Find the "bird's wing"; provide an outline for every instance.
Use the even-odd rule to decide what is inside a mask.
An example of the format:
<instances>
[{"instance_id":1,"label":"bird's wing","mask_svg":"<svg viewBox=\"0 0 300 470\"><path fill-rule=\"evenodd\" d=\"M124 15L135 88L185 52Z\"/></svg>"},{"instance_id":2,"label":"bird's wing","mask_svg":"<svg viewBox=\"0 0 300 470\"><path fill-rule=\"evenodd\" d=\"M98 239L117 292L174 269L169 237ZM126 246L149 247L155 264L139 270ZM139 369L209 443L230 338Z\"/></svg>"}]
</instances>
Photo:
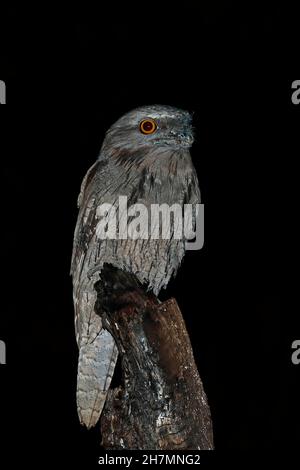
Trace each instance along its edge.
<instances>
[{"instance_id":1,"label":"bird's wing","mask_svg":"<svg viewBox=\"0 0 300 470\"><path fill-rule=\"evenodd\" d=\"M81 265L84 260L88 247L90 241L95 229L95 223L96 207L95 192L93 189L93 179L97 172L101 172L102 163L100 161L96 161L88 171L85 176L82 182L79 196L78 197L78 204L79 212L76 226L74 236L73 249L71 265L71 274L74 278L78 269L78 265Z\"/></svg>"},{"instance_id":2,"label":"bird's wing","mask_svg":"<svg viewBox=\"0 0 300 470\"><path fill-rule=\"evenodd\" d=\"M78 200L79 212L74 238L71 271L73 278L73 293L75 312L75 324L76 336L79 348L77 383L77 406L80 422L90 428L97 423L104 405L118 355L118 351L114 340L110 333L102 328L101 316L95 314L94 307L97 297L94 285L94 280L88 277L89 259L94 251L96 246L95 234L97 222L96 212L99 199L98 194L103 189L99 183L104 178L105 166L102 162L97 161L90 169L84 178ZM105 180L102 185L105 186Z\"/></svg>"},{"instance_id":3,"label":"bird's wing","mask_svg":"<svg viewBox=\"0 0 300 470\"><path fill-rule=\"evenodd\" d=\"M201 197L199 183L196 171L193 167L191 174L190 172L187 177L187 186L186 184L187 190L187 202L191 204L200 204L201 200Z\"/></svg>"},{"instance_id":4,"label":"bird's wing","mask_svg":"<svg viewBox=\"0 0 300 470\"><path fill-rule=\"evenodd\" d=\"M185 222L187 232L185 232L186 241L185 248L188 249L189 245L189 239L193 238L196 230L197 216L198 214L197 205L201 203L201 197L199 184L197 174L193 166L191 173L188 174L186 178L186 193L184 202L185 206L187 204L192 207L192 212L187 211L184 212Z\"/></svg>"}]
</instances>

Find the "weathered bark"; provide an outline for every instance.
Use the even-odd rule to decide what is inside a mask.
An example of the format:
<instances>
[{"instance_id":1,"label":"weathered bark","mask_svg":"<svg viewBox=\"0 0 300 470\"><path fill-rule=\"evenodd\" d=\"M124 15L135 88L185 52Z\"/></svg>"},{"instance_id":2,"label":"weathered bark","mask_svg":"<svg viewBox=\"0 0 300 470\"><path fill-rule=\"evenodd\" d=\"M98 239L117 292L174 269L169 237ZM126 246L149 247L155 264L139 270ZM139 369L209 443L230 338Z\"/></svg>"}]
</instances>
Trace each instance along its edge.
<instances>
[{"instance_id":1,"label":"weathered bark","mask_svg":"<svg viewBox=\"0 0 300 470\"><path fill-rule=\"evenodd\" d=\"M102 445L107 449L150 449L154 450L193 449L213 449L212 425L207 401L194 359L190 342L183 318L175 298L162 303L152 294L145 291L134 276L109 266L105 266L102 280L96 286L98 293L97 307L102 313L105 326L115 338L121 355L124 386L110 391L101 419Z\"/></svg>"}]
</instances>

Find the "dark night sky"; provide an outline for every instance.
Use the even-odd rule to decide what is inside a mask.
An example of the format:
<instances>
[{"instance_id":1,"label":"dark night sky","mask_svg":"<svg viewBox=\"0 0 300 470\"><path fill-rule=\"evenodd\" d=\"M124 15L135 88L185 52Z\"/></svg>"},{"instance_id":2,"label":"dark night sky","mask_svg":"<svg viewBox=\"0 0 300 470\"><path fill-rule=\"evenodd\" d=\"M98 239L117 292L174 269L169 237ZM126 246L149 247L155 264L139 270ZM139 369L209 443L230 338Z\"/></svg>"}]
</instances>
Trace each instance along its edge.
<instances>
[{"instance_id":1,"label":"dark night sky","mask_svg":"<svg viewBox=\"0 0 300 470\"><path fill-rule=\"evenodd\" d=\"M276 449L283 441L286 428L293 430L289 443L295 446L300 437L296 424L299 414L296 404L296 369L289 362L290 342L300 334L287 302L283 285L288 273L283 264L289 248L283 240L288 185L292 191L292 163L299 152L294 146L300 111L290 103L290 86L297 75L286 78L273 70L284 55L282 36L286 21L279 7L255 9L246 3L242 9L231 3L205 2L201 7L190 4L159 15L150 5L135 19L127 9L117 12L111 11L55 13L44 10L38 13L13 7L9 8L6 23L0 34L1 50L0 79L6 79L8 106L1 112L2 222L1 238L2 296L0 336L7 344L7 366L1 368L0 418L6 435L17 444L24 441L30 459L34 459L36 445L56 459L60 450L67 462L93 460L98 456L98 429L90 432L81 429L76 417L75 396L77 348L74 337L71 281L68 275L74 227L77 215L76 201L81 179L96 158L106 129L123 113L138 105L154 103L169 104L194 111L197 140L191 152L198 173L205 209L205 248L188 254L180 271L165 295L176 296L185 318L201 375L211 407L217 448L221 450Z\"/></svg>"}]
</instances>

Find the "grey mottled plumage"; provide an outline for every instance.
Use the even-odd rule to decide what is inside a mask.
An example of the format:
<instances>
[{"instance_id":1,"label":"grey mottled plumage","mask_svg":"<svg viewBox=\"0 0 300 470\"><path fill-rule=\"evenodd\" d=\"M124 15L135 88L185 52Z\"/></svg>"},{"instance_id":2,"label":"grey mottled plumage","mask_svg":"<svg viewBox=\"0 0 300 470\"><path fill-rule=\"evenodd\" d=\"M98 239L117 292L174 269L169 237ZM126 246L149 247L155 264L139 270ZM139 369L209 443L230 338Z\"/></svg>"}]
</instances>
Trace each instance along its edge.
<instances>
[{"instance_id":1,"label":"grey mottled plumage","mask_svg":"<svg viewBox=\"0 0 300 470\"><path fill-rule=\"evenodd\" d=\"M101 203L113 203L117 208L117 200L120 195L128 197L128 204L142 203L148 207L152 204L193 204L201 202L197 176L190 157L189 148L193 141L190 113L172 107L156 105L142 107L129 112L117 121L107 132L97 161L87 173L83 181L78 201L79 213L74 239L71 273L73 277L73 293L75 312L75 324L79 353L77 392L77 404L80 421L88 427L95 425L101 413L114 370L118 352L112 336L102 328L101 317L94 312L96 293L94 285L101 277L101 268L105 262L135 274L137 278L156 294L167 285L181 263L185 251L184 240L171 239L167 240L108 240L98 239L96 231L98 220L97 209ZM153 134L143 134L140 130L140 122L150 118L156 122L157 128Z\"/></svg>"}]
</instances>

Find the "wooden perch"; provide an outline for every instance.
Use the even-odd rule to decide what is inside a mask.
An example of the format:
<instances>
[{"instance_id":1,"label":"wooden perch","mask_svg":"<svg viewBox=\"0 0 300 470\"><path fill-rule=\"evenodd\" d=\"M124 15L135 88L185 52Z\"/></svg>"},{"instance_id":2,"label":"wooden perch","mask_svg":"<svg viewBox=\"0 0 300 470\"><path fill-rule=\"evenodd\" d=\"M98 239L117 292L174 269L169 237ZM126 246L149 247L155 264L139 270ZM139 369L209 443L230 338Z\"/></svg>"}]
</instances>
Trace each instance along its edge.
<instances>
[{"instance_id":1,"label":"wooden perch","mask_svg":"<svg viewBox=\"0 0 300 470\"><path fill-rule=\"evenodd\" d=\"M213 449L212 423L205 393L194 359L191 345L182 315L175 299L171 299L161 304L153 294L146 292L133 275L124 272L105 264L102 279L96 285L98 296L96 311L102 312L104 325L115 338L121 356L124 387L110 390L101 419L102 445L107 449L175 450L180 449Z\"/></svg>"}]
</instances>

